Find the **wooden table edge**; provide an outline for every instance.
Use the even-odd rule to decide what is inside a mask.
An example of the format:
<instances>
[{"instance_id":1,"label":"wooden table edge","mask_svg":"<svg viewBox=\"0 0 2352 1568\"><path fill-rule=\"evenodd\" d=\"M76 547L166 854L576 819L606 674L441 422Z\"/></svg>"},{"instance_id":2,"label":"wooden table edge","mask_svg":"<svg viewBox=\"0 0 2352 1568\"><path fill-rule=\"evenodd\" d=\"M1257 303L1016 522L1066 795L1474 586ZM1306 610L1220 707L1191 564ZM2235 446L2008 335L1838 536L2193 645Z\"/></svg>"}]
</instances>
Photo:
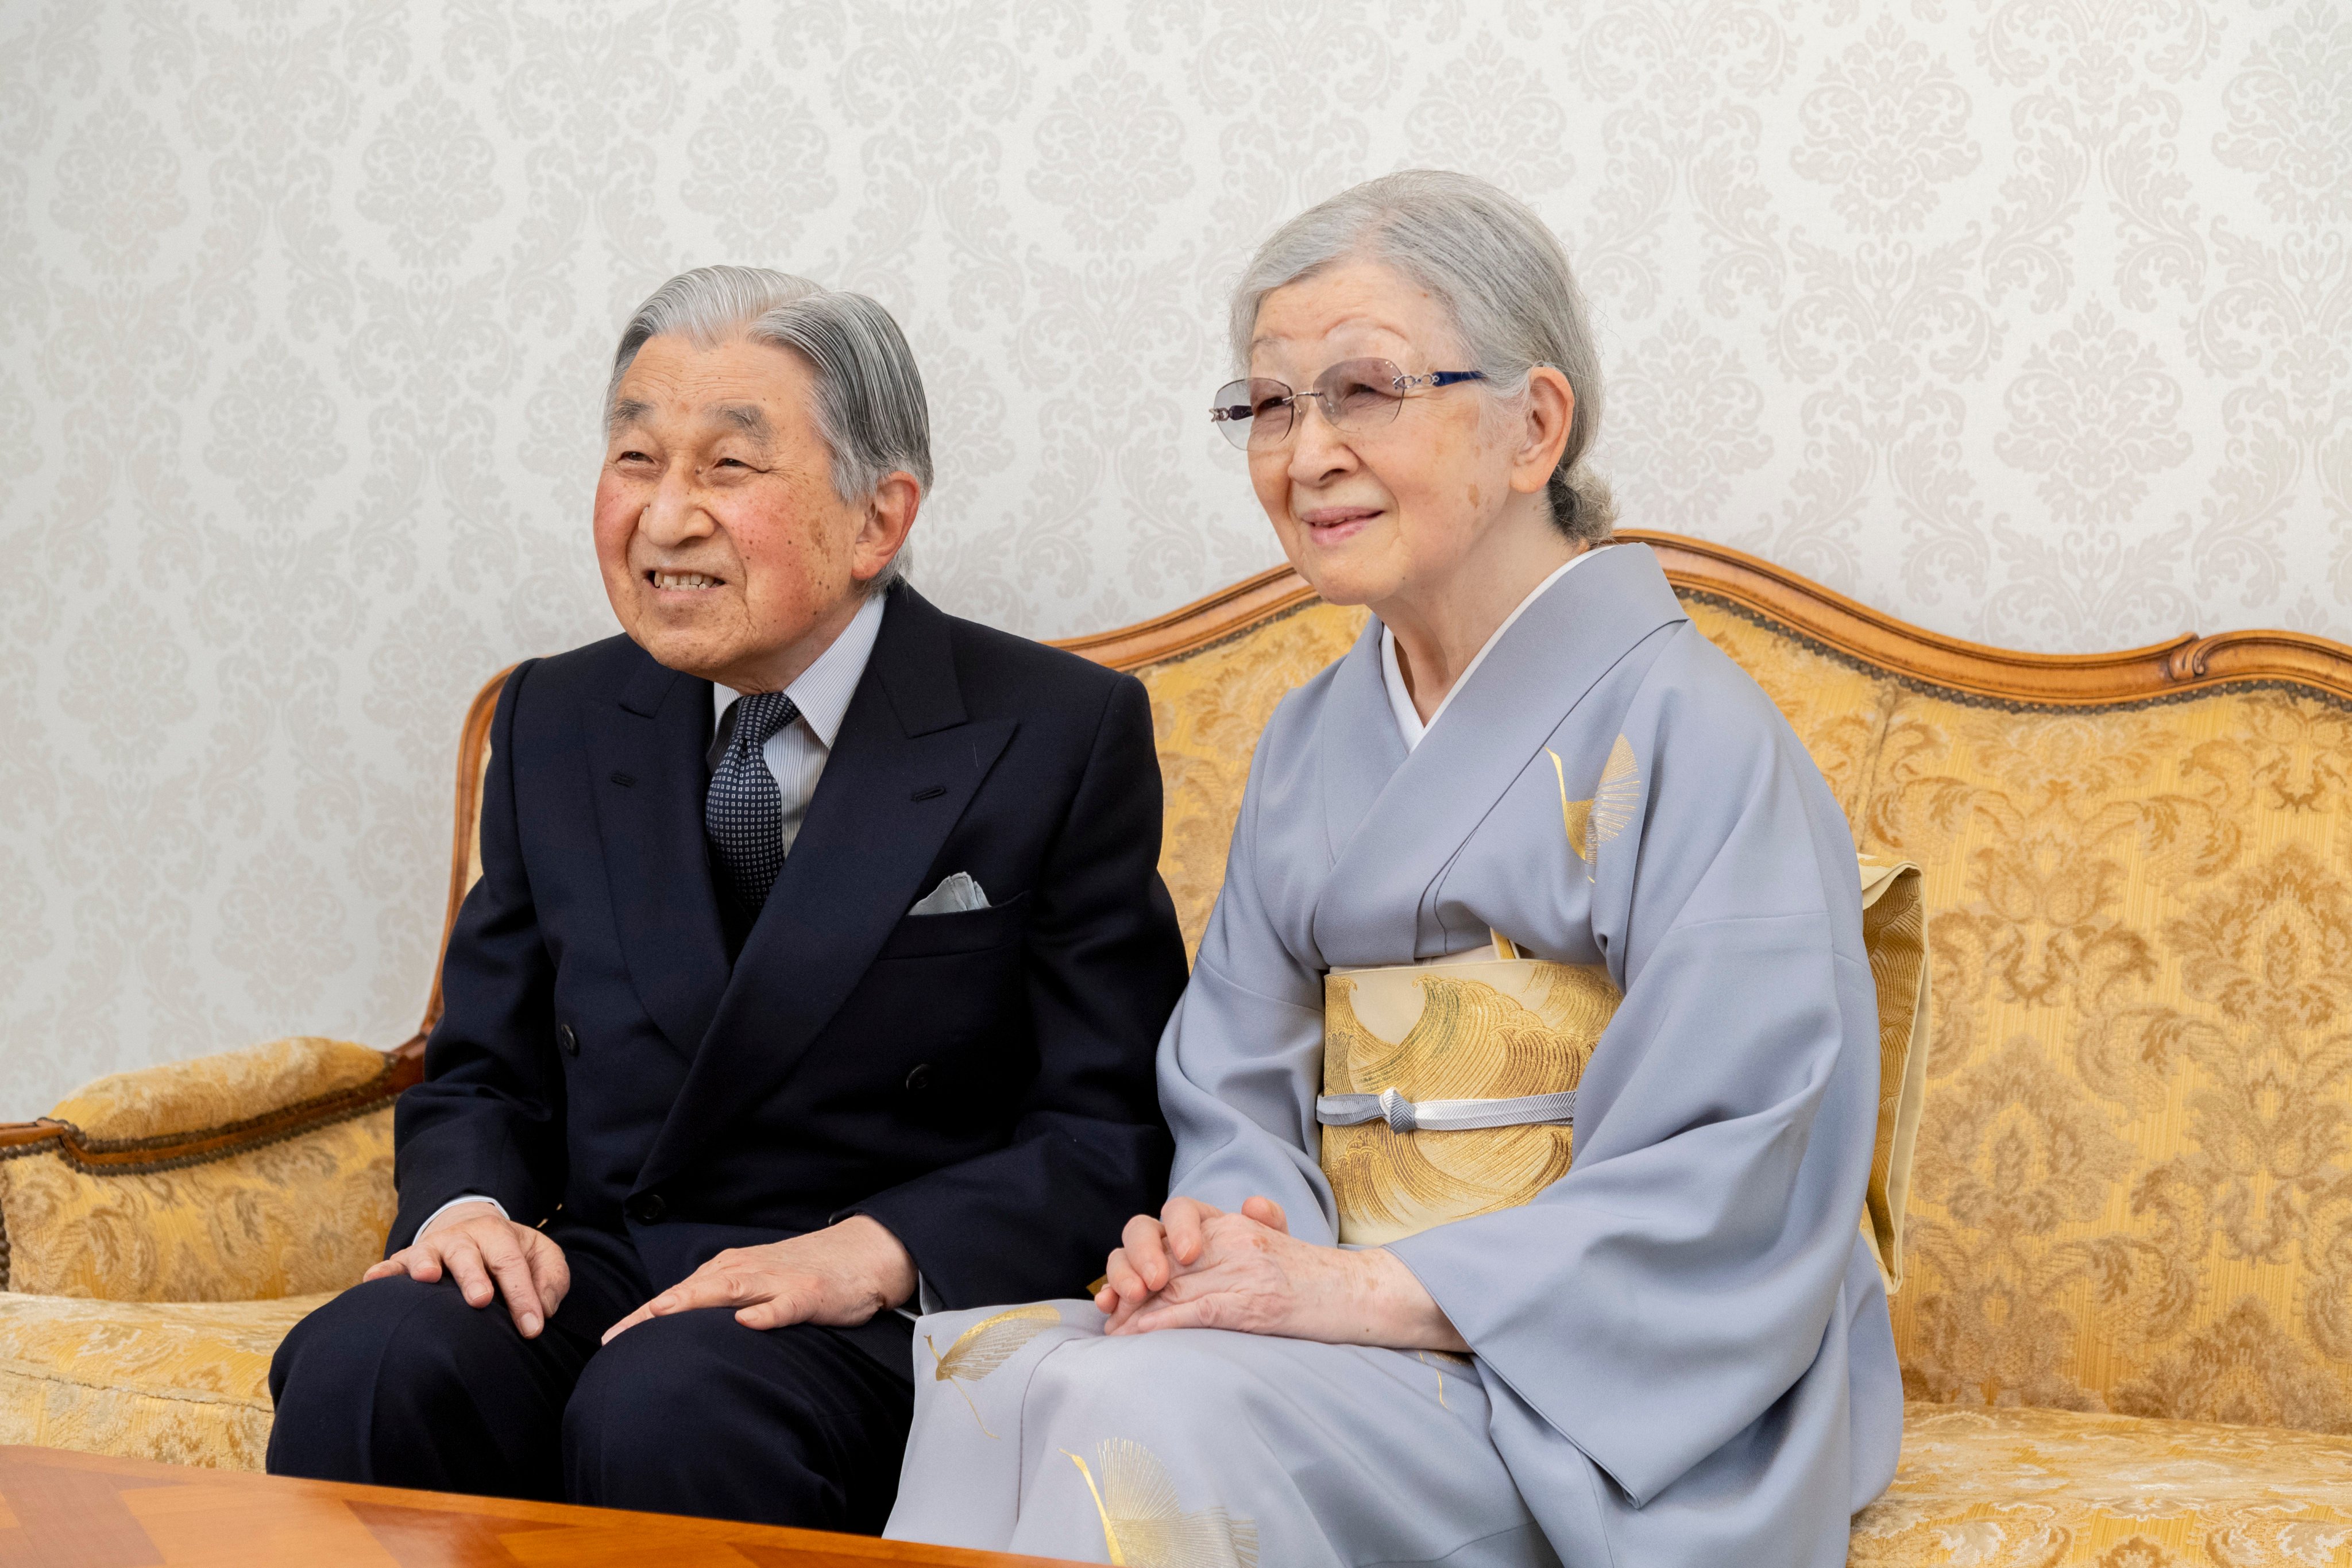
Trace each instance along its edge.
<instances>
[{"instance_id":1,"label":"wooden table edge","mask_svg":"<svg viewBox=\"0 0 2352 1568\"><path fill-rule=\"evenodd\" d=\"M20 1521L27 1510L17 1500L27 1492L28 1472L101 1473L139 1480L142 1490L161 1486L209 1489L223 1495L225 1524L274 1498L367 1503L412 1510L641 1534L649 1555L666 1542L700 1542L762 1547L805 1558L815 1568L845 1563L907 1565L910 1568L1070 1568L1068 1562L766 1524L281 1477L26 1445L0 1445L0 1499ZM0 1523L0 1560L8 1560L10 1527ZM59 1568L76 1568L75 1558L44 1558ZM114 1549L94 1541L92 1561ZM513 1561L501 1553L484 1562Z\"/></svg>"}]
</instances>

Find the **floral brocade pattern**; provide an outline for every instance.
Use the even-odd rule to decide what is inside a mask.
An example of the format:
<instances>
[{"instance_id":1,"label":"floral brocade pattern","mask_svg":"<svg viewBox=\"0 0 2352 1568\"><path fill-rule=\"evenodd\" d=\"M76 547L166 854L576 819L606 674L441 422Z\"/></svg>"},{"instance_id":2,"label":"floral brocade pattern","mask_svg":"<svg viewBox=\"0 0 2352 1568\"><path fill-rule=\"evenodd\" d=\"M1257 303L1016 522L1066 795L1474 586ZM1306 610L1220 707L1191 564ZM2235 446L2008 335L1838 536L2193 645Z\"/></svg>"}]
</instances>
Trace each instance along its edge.
<instances>
[{"instance_id":1,"label":"floral brocade pattern","mask_svg":"<svg viewBox=\"0 0 2352 1568\"><path fill-rule=\"evenodd\" d=\"M1150 693L1165 796L1160 871L1176 906L1189 959L1195 953L1223 881L1229 846L1257 740L1283 696L1346 653L1362 629L1368 612L1316 601L1227 642L1136 671Z\"/></svg>"},{"instance_id":2,"label":"floral brocade pattern","mask_svg":"<svg viewBox=\"0 0 2352 1568\"><path fill-rule=\"evenodd\" d=\"M115 1142L179 1134L247 1121L299 1102L364 1087L384 1074L384 1053L360 1044L316 1037L294 1037L185 1060L104 1076L81 1087L48 1112L50 1119L72 1123L87 1139Z\"/></svg>"},{"instance_id":3,"label":"floral brocade pattern","mask_svg":"<svg viewBox=\"0 0 2352 1568\"><path fill-rule=\"evenodd\" d=\"M0 1292L0 1444L44 1446L230 1469L261 1470L274 1409L266 1384L271 1357L293 1324L328 1300L321 1294L264 1301L194 1304L97 1301Z\"/></svg>"},{"instance_id":4,"label":"floral brocade pattern","mask_svg":"<svg viewBox=\"0 0 2352 1568\"><path fill-rule=\"evenodd\" d=\"M261 1469L273 1413L266 1381L272 1354L296 1321L358 1278L379 1253L395 1209L390 1103L286 1140L173 1169L115 1173L79 1169L49 1146L0 1163L0 1213L8 1243L6 1290L0 1290L0 1440L235 1469ZM346 1041L295 1037L206 1058L102 1078L74 1092L53 1111L93 1145L220 1129L373 1083L386 1068L383 1053Z\"/></svg>"},{"instance_id":5,"label":"floral brocade pattern","mask_svg":"<svg viewBox=\"0 0 2352 1568\"><path fill-rule=\"evenodd\" d=\"M135 1175L87 1174L48 1152L0 1163L0 1199L11 1242L8 1289L27 1293L125 1301L227 1302L273 1299L347 1288L379 1257L396 1208L393 1180L393 1111L389 1104L364 1116L207 1164Z\"/></svg>"},{"instance_id":6,"label":"floral brocade pattern","mask_svg":"<svg viewBox=\"0 0 2352 1568\"><path fill-rule=\"evenodd\" d=\"M1916 1402L1906 1407L1902 1467L1891 1490L1854 1518L1849 1568L2335 1568L2352 1560L2352 1440L2304 1432L2080 1415L2047 1409L1966 1410Z\"/></svg>"},{"instance_id":7,"label":"floral brocade pattern","mask_svg":"<svg viewBox=\"0 0 2352 1568\"><path fill-rule=\"evenodd\" d=\"M1818 657L1750 621L1693 601L1694 619L1770 689L1832 776L1864 850L1916 860L1927 878L1934 1017L1909 1218L1909 1282L1894 1305L1907 1390L1914 1397L1964 1405L2022 1405L2352 1434L2352 713L2322 699L2279 689L2243 689L2152 705L2061 713L1967 704L1857 673L1830 703L1791 669Z\"/></svg>"},{"instance_id":8,"label":"floral brocade pattern","mask_svg":"<svg viewBox=\"0 0 2352 1568\"><path fill-rule=\"evenodd\" d=\"M235 1302L297 1296L346 1288L377 1258L394 1215L392 1107L389 1102L362 1115L219 1159L176 1169L121 1173L78 1168L50 1148L0 1163L0 1211L9 1246L6 1284L13 1292L120 1301ZM345 1041L295 1038L97 1080L66 1100L54 1112L95 1142L216 1128L370 1082L384 1068L383 1054Z\"/></svg>"}]
</instances>

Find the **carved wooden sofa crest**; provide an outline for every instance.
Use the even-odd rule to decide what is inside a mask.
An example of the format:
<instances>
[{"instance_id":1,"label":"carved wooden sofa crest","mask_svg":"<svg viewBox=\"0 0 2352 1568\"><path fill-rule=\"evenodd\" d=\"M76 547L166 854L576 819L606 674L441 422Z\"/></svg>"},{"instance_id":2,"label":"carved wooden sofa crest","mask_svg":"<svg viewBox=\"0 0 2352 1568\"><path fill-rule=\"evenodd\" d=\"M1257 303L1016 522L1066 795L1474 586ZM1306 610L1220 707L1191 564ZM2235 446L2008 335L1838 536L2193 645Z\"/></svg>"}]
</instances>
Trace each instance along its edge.
<instances>
[{"instance_id":1,"label":"carved wooden sofa crest","mask_svg":"<svg viewBox=\"0 0 2352 1568\"><path fill-rule=\"evenodd\" d=\"M1895 1328L1910 1403L1902 1474L1888 1496L1856 1519L1853 1562L1874 1564L2352 1564L2352 648L2284 633L2241 633L2080 658L2012 654L1912 629L1740 552L1667 535L1628 535L1657 549L1694 621L1762 683L1822 765L1864 851L1916 861L1926 872L1935 1011ZM267 1360L289 1325L373 1259L392 1215L390 1103L418 1071L422 1036L393 1052L305 1038L99 1079L38 1121L0 1130L0 1438L229 1467L258 1467L268 1432ZM1223 875L1225 847L1256 735L1281 695L1346 649L1362 622L1277 570L1156 620L1069 645L1139 675L1150 689L1168 798L1162 869L1194 943ZM473 824L496 679L476 700L461 735L449 911L475 874Z\"/></svg>"}]
</instances>

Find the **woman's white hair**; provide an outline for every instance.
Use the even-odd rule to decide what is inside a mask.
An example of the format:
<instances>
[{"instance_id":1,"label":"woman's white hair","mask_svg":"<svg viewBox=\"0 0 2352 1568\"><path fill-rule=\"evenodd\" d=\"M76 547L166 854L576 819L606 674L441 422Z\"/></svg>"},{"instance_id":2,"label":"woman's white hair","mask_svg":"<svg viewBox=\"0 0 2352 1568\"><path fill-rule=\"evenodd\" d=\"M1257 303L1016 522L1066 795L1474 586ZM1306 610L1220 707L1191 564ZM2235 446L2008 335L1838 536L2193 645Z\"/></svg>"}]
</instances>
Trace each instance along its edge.
<instances>
[{"instance_id":1,"label":"woman's white hair","mask_svg":"<svg viewBox=\"0 0 2352 1568\"><path fill-rule=\"evenodd\" d=\"M1548 487L1555 522L1569 537L1595 542L1609 538L1616 511L1608 485L1582 464L1598 430L1602 404L1601 377L1584 302L1560 241L1531 209L1486 181L1448 171L1410 169L1365 182L1322 202L1286 223L1259 247L1234 289L1230 312L1231 346L1238 374L1245 374L1259 308L1268 293L1345 259L1364 258L1389 266L1434 293L1450 316L1469 363L1433 368L1480 370L1496 395L1514 398L1524 395L1531 369L1547 364L1562 372L1575 397L1569 439Z\"/></svg>"},{"instance_id":2,"label":"woman's white hair","mask_svg":"<svg viewBox=\"0 0 2352 1568\"><path fill-rule=\"evenodd\" d=\"M829 453L832 487L845 503L867 500L892 471L911 473L927 494L933 480L927 399L919 369L897 322L878 302L860 293L829 289L803 278L766 268L711 265L679 274L659 287L635 312L621 334L607 390L606 416L610 419L622 379L645 342L656 336L680 335L704 349L740 338L790 350L810 366L815 381L815 423ZM877 595L906 575L912 561L905 546L867 587Z\"/></svg>"}]
</instances>

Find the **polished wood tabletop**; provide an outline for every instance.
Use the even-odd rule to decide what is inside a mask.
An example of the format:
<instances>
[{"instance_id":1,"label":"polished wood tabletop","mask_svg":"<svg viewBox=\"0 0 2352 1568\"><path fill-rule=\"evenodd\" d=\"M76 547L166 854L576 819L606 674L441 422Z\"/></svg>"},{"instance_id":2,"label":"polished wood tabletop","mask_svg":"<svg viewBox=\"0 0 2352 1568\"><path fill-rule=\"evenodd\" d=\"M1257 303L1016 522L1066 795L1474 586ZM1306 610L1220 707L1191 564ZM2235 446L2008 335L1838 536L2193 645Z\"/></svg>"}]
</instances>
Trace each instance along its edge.
<instances>
[{"instance_id":1,"label":"polished wood tabletop","mask_svg":"<svg viewBox=\"0 0 2352 1568\"><path fill-rule=\"evenodd\" d=\"M361 1568L598 1568L606 1564L654 1564L679 1568L1049 1568L1044 1560L767 1526L278 1478L25 1447L0 1447L0 1568L172 1568L200 1564L241 1568L328 1564Z\"/></svg>"}]
</instances>

